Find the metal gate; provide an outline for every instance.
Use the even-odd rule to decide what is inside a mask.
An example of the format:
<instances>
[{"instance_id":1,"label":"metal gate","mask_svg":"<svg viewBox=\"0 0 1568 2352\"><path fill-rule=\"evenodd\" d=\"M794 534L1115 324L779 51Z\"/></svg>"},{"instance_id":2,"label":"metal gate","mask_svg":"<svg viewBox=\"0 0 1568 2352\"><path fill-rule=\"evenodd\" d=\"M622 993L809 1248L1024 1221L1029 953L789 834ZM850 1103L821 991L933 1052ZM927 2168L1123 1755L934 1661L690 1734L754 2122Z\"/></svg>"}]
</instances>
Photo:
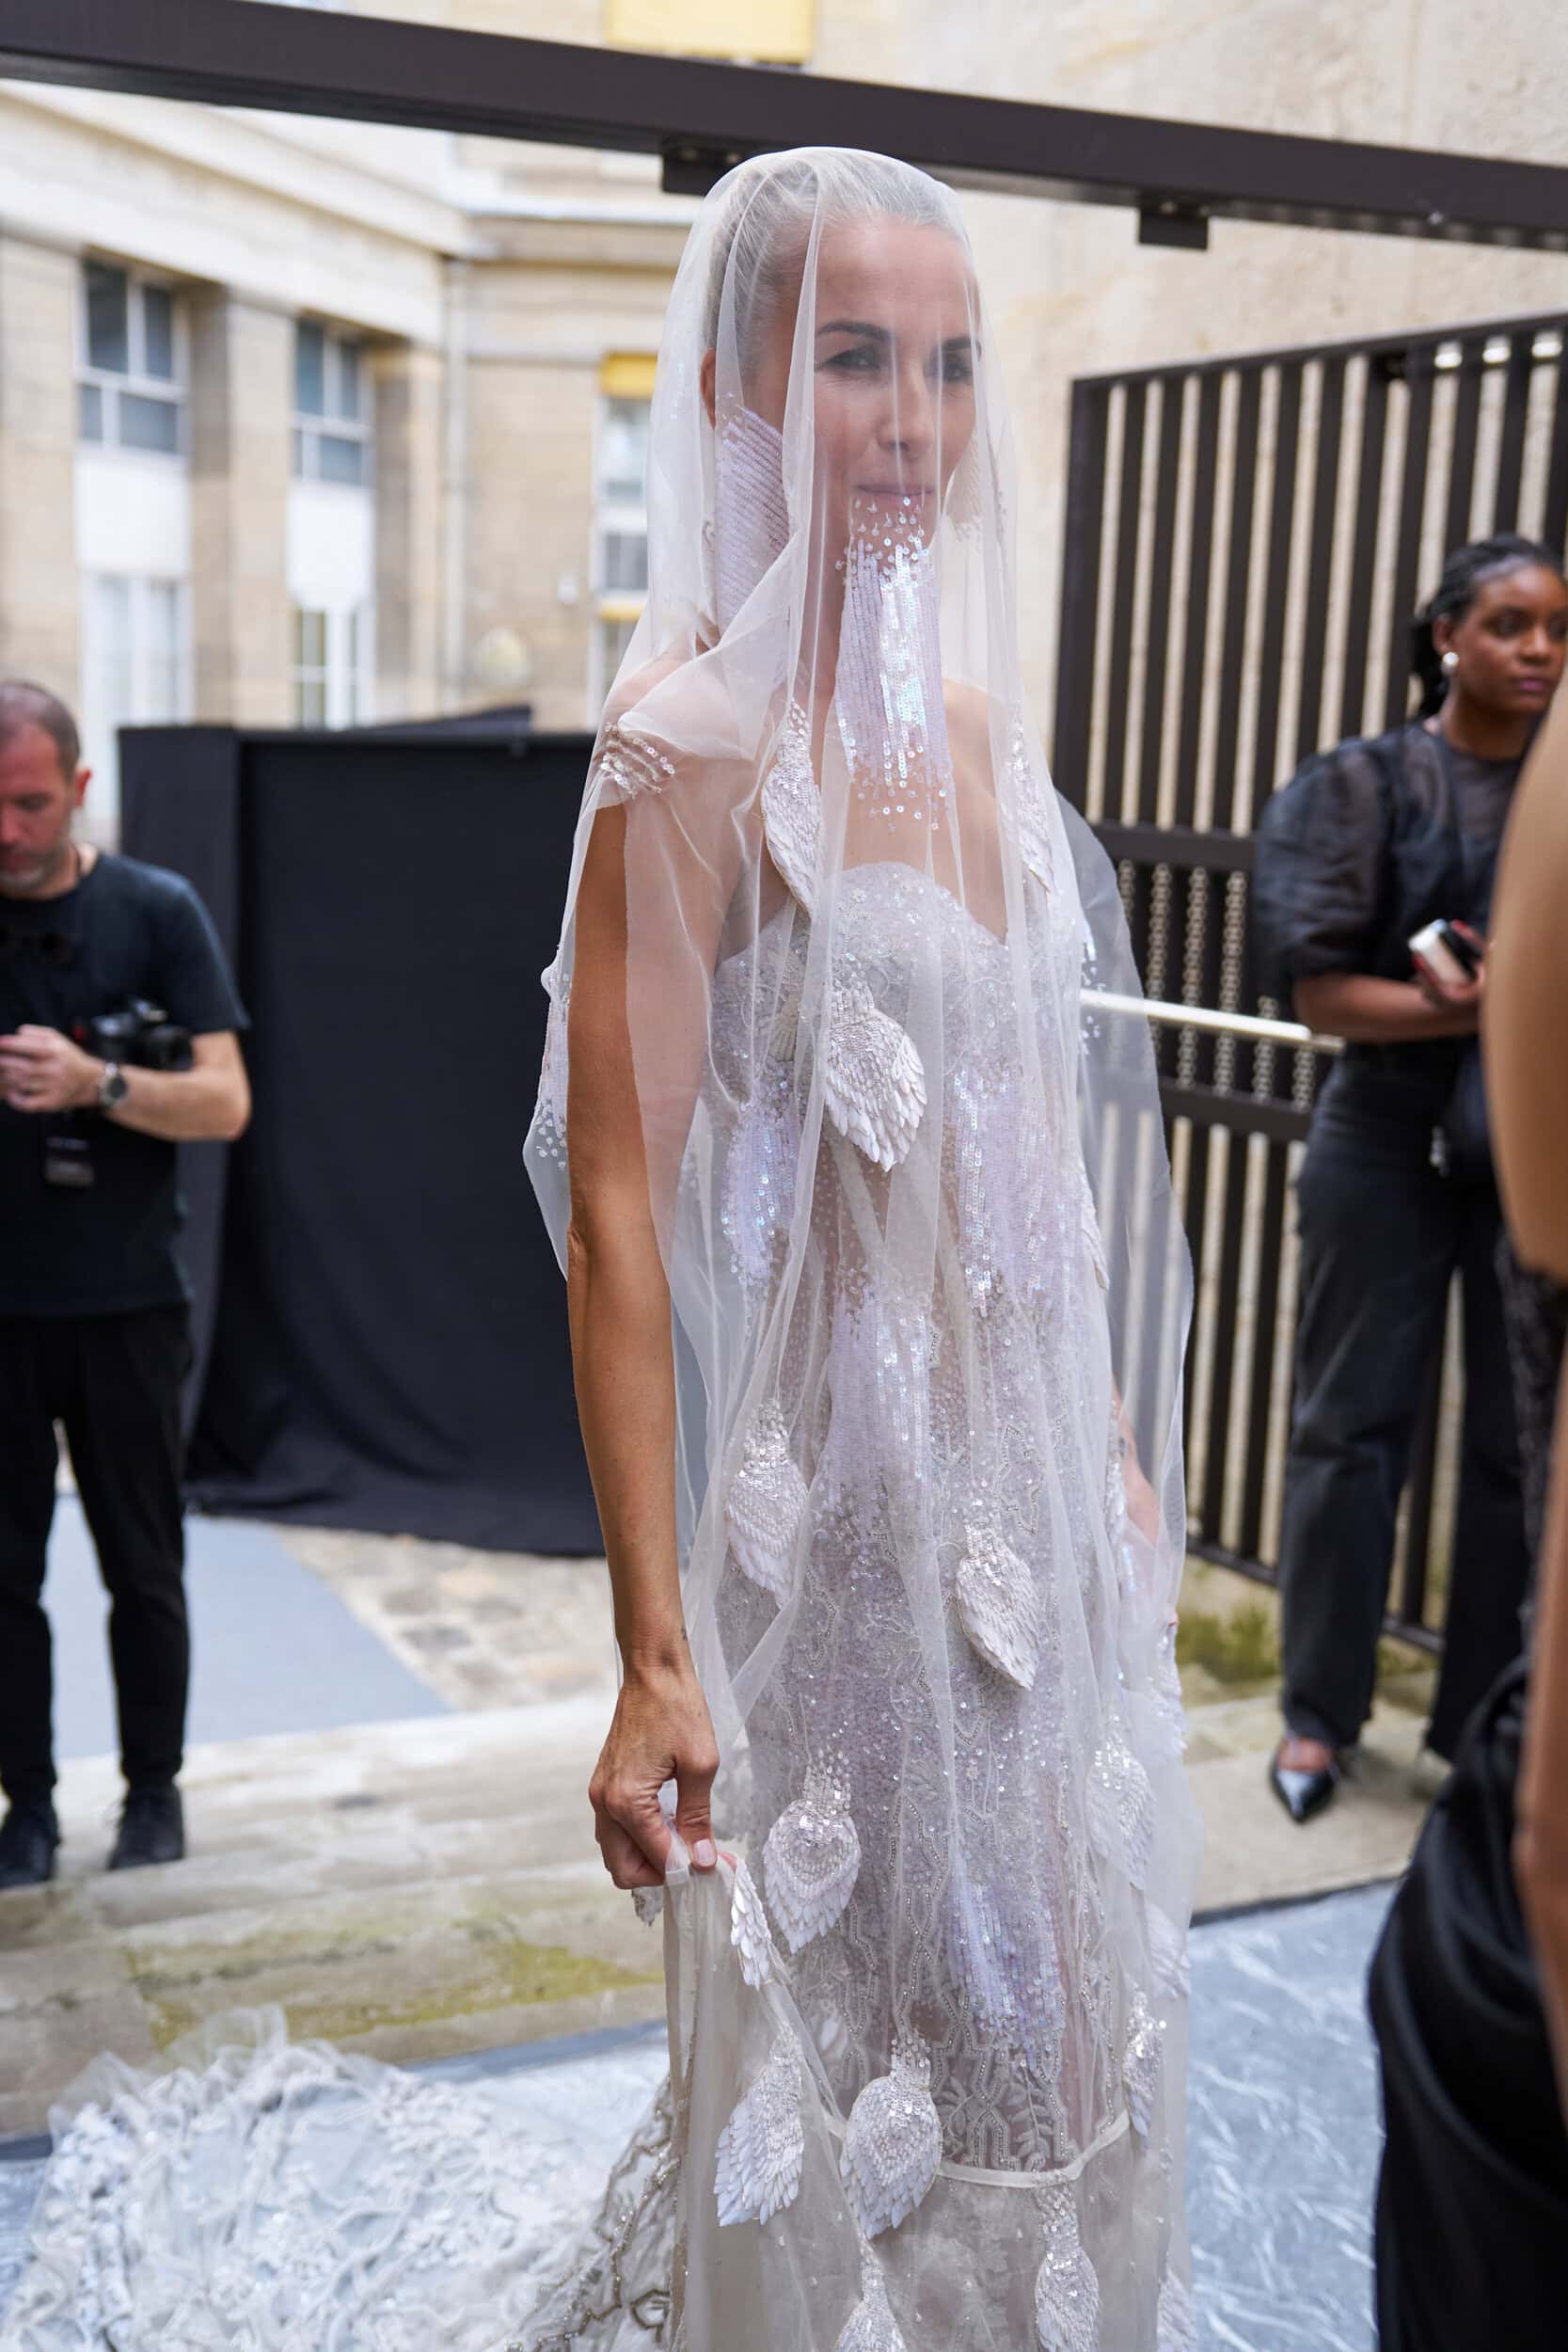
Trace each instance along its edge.
<instances>
[{"instance_id":1,"label":"metal gate","mask_svg":"<svg viewBox=\"0 0 1568 2352\"><path fill-rule=\"evenodd\" d=\"M1196 1303L1186 1396L1192 1551L1272 1582L1289 1409L1295 1294L1290 1182L1325 1061L1255 988L1246 906L1256 812L1302 758L1322 745L1396 723L1408 708L1407 622L1453 545L1495 530L1519 529L1561 549L1568 539L1568 315L1551 315L1080 379L1073 388L1054 747L1055 782L1093 822L1117 867L1148 996L1172 1008L1154 1029L1173 1169L1194 1258ZM1418 1432L1387 1630L1436 1649L1435 1600L1446 1579L1459 1378L1453 1330ZM1180 1007L1217 1009L1228 1025L1183 1024Z\"/></svg>"}]
</instances>

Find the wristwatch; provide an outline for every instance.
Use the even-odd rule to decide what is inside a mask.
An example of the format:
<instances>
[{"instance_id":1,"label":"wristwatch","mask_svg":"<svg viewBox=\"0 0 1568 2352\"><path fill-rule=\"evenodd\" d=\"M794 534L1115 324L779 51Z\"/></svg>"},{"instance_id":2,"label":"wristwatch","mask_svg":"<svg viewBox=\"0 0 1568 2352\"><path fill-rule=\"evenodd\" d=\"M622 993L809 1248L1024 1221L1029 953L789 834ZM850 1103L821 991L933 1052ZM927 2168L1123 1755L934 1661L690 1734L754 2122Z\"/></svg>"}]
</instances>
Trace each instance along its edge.
<instances>
[{"instance_id":1,"label":"wristwatch","mask_svg":"<svg viewBox=\"0 0 1568 2352\"><path fill-rule=\"evenodd\" d=\"M128 1080L119 1064L111 1062L106 1064L98 1084L97 1105L102 1110L111 1110L124 1102L129 1090Z\"/></svg>"}]
</instances>

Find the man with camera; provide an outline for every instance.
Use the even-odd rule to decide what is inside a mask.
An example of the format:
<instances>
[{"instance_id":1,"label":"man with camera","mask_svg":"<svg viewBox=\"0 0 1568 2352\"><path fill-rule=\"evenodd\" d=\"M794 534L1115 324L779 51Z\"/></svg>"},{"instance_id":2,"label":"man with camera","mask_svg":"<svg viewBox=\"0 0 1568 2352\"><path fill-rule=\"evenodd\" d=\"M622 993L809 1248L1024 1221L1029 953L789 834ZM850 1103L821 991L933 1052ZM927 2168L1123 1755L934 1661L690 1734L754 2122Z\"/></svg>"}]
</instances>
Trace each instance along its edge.
<instances>
[{"instance_id":1,"label":"man with camera","mask_svg":"<svg viewBox=\"0 0 1568 2352\"><path fill-rule=\"evenodd\" d=\"M111 1601L109 1630L126 1795L109 1867L177 1860L184 1850L179 1789L189 1665L181 1489L181 1388L189 1362L188 1294L175 1248L182 1212L175 1174L179 1141L237 1138L249 1120L249 1092L236 1035L245 1020L207 914L186 882L171 873L74 843L71 828L88 780L70 710L40 686L0 680L0 1784L9 1805L0 1831L0 1889L50 1879L59 1836L53 1801L51 1634L41 1600L57 1470L55 1422L64 1426L79 1493Z\"/></svg>"}]
</instances>

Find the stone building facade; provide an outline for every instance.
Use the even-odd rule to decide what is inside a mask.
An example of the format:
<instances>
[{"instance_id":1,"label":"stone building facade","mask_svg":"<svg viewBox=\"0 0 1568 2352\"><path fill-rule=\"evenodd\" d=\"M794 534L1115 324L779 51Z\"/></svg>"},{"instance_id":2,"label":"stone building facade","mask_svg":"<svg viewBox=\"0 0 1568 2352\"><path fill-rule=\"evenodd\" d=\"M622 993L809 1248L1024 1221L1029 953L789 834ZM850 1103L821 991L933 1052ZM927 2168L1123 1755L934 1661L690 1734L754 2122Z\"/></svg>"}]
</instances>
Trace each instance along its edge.
<instances>
[{"instance_id":1,"label":"stone building facade","mask_svg":"<svg viewBox=\"0 0 1568 2352\"><path fill-rule=\"evenodd\" d=\"M0 83L0 667L42 677L82 705L94 759L111 771L117 723L161 717L336 724L530 699L546 727L586 723L637 607L641 580L640 442L662 309L692 206L661 195L651 161ZM1485 24L1457 0L375 0L375 13L559 39L746 52L821 72L1359 138L1568 161L1568 50L1553 40L1554 0L1526 0ZM1059 536L1068 391L1079 373L1205 354L1568 306L1568 261L1220 223L1206 255L1139 247L1129 214L966 196L1013 407L1021 474L1022 595L1031 683L1047 716L1062 562ZM114 835L113 789L97 798L97 830Z\"/></svg>"}]
</instances>

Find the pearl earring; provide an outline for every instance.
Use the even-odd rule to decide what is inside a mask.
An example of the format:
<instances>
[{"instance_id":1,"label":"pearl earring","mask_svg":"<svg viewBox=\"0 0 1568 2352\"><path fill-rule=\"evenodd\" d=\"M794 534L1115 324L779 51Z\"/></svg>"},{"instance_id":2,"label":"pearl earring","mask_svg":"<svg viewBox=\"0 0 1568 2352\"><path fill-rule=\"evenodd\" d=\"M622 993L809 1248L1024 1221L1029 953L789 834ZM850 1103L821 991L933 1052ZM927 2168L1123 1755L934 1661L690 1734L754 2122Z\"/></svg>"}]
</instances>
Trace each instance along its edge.
<instances>
[{"instance_id":1,"label":"pearl earring","mask_svg":"<svg viewBox=\"0 0 1568 2352\"><path fill-rule=\"evenodd\" d=\"M1445 671L1450 674L1458 668L1458 656L1454 650L1450 649L1442 654L1442 666Z\"/></svg>"}]
</instances>

